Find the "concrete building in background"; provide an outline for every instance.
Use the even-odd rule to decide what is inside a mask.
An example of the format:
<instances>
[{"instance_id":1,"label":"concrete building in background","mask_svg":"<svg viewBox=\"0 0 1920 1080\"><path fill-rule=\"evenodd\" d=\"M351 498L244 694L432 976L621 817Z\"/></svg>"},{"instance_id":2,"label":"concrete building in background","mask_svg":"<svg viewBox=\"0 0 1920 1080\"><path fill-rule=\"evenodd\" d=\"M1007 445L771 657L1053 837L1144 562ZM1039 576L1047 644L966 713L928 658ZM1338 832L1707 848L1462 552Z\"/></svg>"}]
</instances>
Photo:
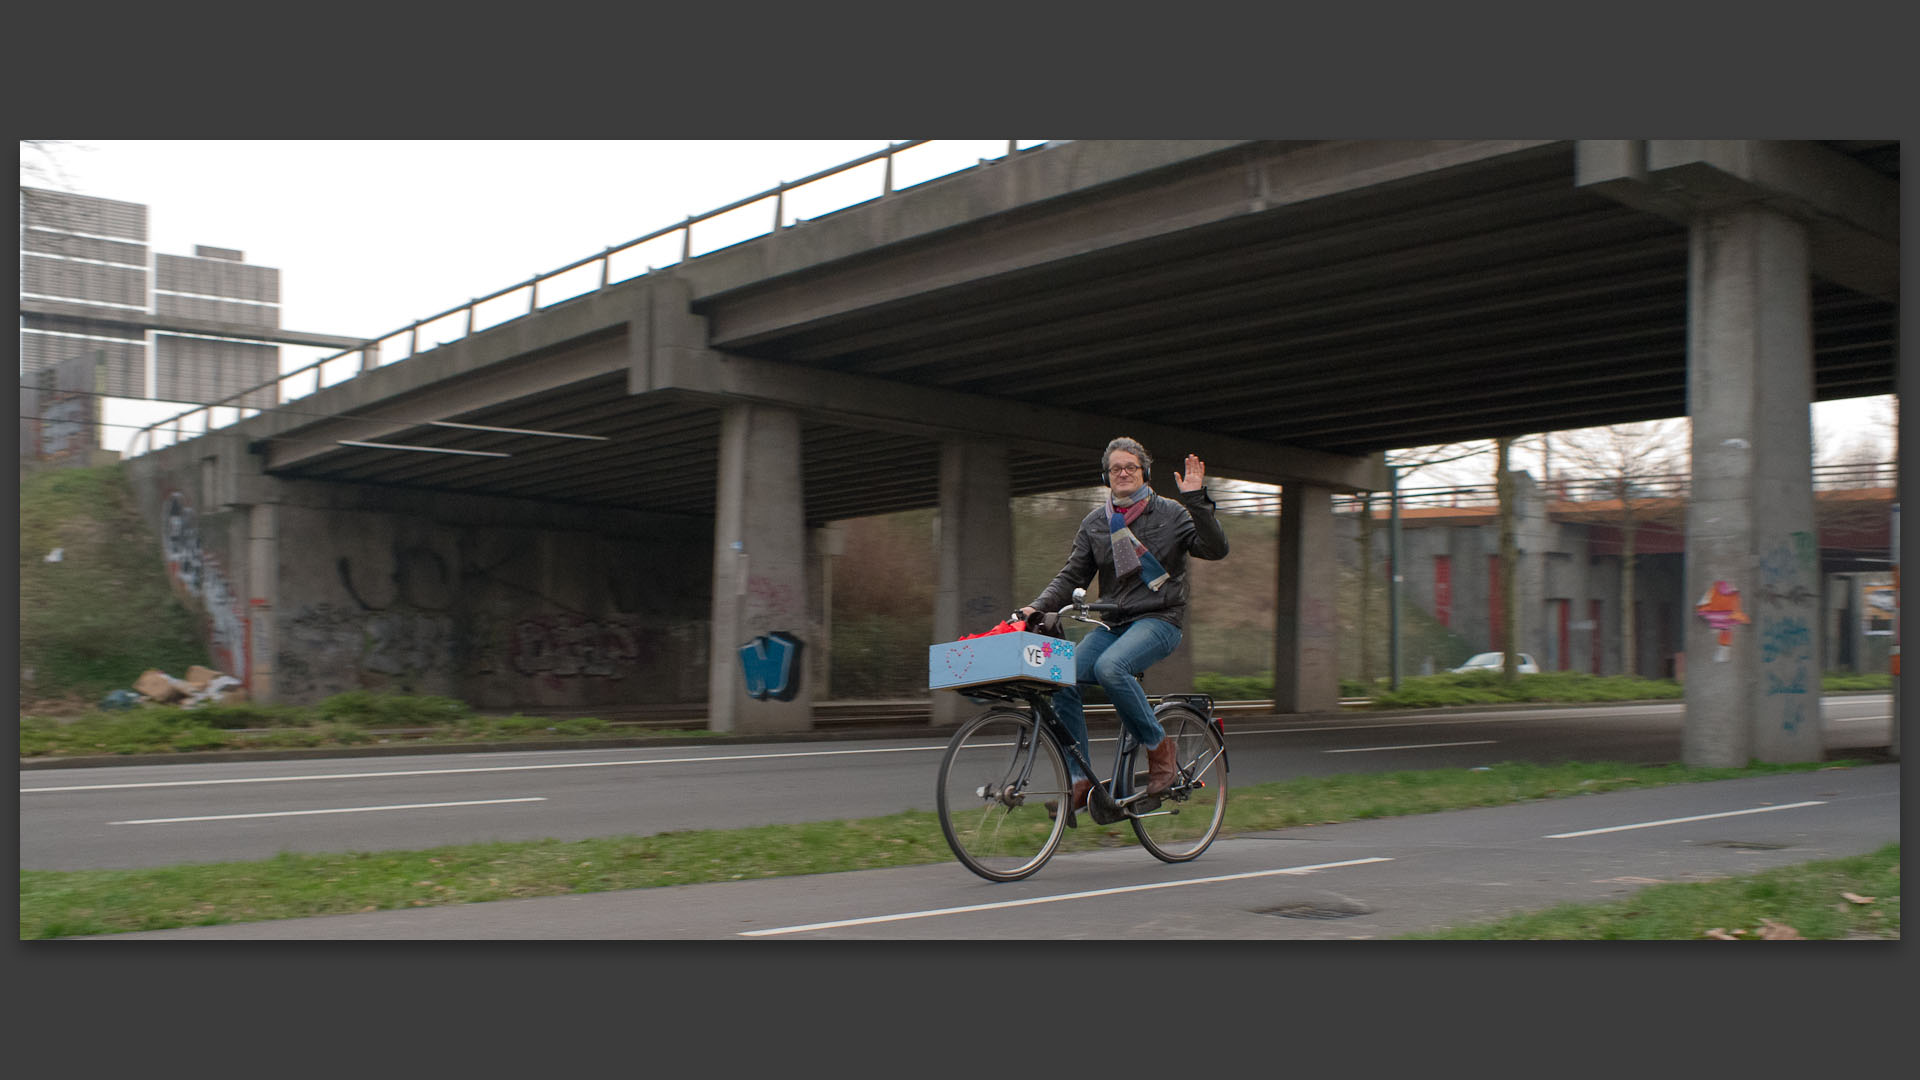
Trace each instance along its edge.
<instances>
[{"instance_id":1,"label":"concrete building in background","mask_svg":"<svg viewBox=\"0 0 1920 1080\"><path fill-rule=\"evenodd\" d=\"M21 188L20 295L21 454L23 462L62 464L90 461L103 442L102 405L109 398L200 404L222 402L258 408L277 402L270 383L280 372L280 343L352 348L360 339L282 331L280 324L280 271L248 264L240 250L197 245L191 257L150 251L147 205L26 187Z\"/></svg>"},{"instance_id":2,"label":"concrete building in background","mask_svg":"<svg viewBox=\"0 0 1920 1080\"><path fill-rule=\"evenodd\" d=\"M1623 530L1619 502L1568 489L1566 482L1541 485L1525 472L1516 472L1515 650L1533 656L1541 670L1664 678L1686 677L1685 633L1697 606L1685 591L1685 497L1670 494L1639 500L1635 508L1632 658L1623 653L1622 621L1626 616ZM1891 640L1891 509L1895 496L1891 467L1841 467L1815 494L1819 592L1819 671L1888 672ZM1498 509L1489 496L1459 505L1413 505L1402 510L1402 602L1457 636L1454 644L1470 653L1500 650L1502 643ZM1452 661L1411 649L1403 658L1402 675L1432 674ZM1390 538L1382 527L1372 536L1376 568L1389 566Z\"/></svg>"}]
</instances>

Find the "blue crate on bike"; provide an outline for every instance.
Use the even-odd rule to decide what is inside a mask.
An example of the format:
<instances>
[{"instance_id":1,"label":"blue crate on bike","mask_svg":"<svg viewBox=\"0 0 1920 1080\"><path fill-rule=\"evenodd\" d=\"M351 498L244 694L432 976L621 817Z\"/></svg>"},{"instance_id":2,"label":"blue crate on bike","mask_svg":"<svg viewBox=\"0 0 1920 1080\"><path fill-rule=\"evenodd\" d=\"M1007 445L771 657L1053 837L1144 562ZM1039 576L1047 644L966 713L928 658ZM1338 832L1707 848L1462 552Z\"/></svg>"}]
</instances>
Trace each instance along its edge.
<instances>
[{"instance_id":1,"label":"blue crate on bike","mask_svg":"<svg viewBox=\"0 0 1920 1080\"><path fill-rule=\"evenodd\" d=\"M1060 686L1072 685L1075 679L1074 643L1066 639L1022 631L978 636L929 646L929 689L937 690L1009 683L1033 683Z\"/></svg>"}]
</instances>

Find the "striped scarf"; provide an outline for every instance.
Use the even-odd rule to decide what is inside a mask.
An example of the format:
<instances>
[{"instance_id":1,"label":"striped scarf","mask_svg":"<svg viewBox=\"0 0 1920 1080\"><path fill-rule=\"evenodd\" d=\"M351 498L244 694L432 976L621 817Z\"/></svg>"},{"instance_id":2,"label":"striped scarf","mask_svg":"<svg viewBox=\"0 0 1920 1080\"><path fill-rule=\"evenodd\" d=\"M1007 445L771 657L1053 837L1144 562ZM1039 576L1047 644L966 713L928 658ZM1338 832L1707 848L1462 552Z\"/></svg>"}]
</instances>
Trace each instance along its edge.
<instances>
[{"instance_id":1,"label":"striped scarf","mask_svg":"<svg viewBox=\"0 0 1920 1080\"><path fill-rule=\"evenodd\" d=\"M1146 508L1152 497L1151 489L1143 485L1133 498L1124 504L1119 503L1110 496L1107 505L1116 574L1119 578L1138 571L1149 590L1158 591L1170 577L1145 545L1131 532L1130 525Z\"/></svg>"}]
</instances>

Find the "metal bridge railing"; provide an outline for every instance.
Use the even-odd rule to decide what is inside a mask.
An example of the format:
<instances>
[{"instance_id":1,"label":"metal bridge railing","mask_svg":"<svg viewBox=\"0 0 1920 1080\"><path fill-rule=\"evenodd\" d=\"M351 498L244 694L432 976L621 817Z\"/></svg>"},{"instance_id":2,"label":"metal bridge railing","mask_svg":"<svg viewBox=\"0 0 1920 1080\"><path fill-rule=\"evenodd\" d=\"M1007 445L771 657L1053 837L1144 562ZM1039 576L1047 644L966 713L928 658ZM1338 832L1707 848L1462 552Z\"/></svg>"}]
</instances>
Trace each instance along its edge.
<instances>
[{"instance_id":1,"label":"metal bridge railing","mask_svg":"<svg viewBox=\"0 0 1920 1080\"><path fill-rule=\"evenodd\" d=\"M1498 505L1497 490L1492 482L1401 487L1398 492L1401 509L1430 508L1490 508ZM1813 489L1817 492L1895 487L1898 480L1898 462L1885 462L1820 465L1812 468ZM1542 495L1550 500L1584 503L1608 502L1620 498L1615 480L1604 478L1556 478L1538 485ZM1690 493L1690 474L1681 473L1635 477L1628 487L1633 499L1687 499ZM1222 512L1238 514L1271 514L1279 512L1279 494L1263 491L1229 491L1215 497ZM1334 513L1357 513L1367 499L1361 496L1337 495L1333 499ZM1389 513L1389 492L1382 491L1371 494L1370 504L1376 516Z\"/></svg>"},{"instance_id":2,"label":"metal bridge railing","mask_svg":"<svg viewBox=\"0 0 1920 1080\"><path fill-rule=\"evenodd\" d=\"M412 323L357 347L335 353L213 402L201 404L139 429L129 440L125 457L134 457L203 434L382 366L382 348L390 342L404 342L406 354L385 363L401 362L419 353L424 330L434 348L541 310L542 286L549 286L547 307L698 257L694 253L693 227L772 199L770 226L731 243L778 233L802 222L786 222L788 197L803 188L882 161L879 192L834 205L817 217L895 194L896 157L937 140L904 140L869 154L675 223ZM1004 153L917 179L916 184L1047 147L1046 140L1006 140ZM657 266L648 262L642 271L614 277L613 263L622 255L643 250L670 252L677 234L679 251ZM480 308L506 301L525 291L525 309L480 325ZM289 381L311 381L311 388L288 390ZM593 268L598 267L597 284L579 287L581 277L591 282ZM258 401L271 388L272 403Z\"/></svg>"},{"instance_id":3,"label":"metal bridge railing","mask_svg":"<svg viewBox=\"0 0 1920 1080\"><path fill-rule=\"evenodd\" d=\"M1898 463L1886 462L1819 465L1812 468L1813 490L1821 491L1892 487L1898 484ZM1495 485L1490 482L1399 489L1400 508L1492 507L1499 504ZM1550 500L1587 503L1619 500L1618 481L1606 477L1555 478L1538 485L1542 495ZM1687 499L1690 494L1690 474L1678 473L1633 478L1628 485L1630 499ZM1355 496L1335 496L1334 512L1358 512L1362 500ZM1372 504L1377 513L1385 513L1388 493L1382 492L1373 495Z\"/></svg>"}]
</instances>

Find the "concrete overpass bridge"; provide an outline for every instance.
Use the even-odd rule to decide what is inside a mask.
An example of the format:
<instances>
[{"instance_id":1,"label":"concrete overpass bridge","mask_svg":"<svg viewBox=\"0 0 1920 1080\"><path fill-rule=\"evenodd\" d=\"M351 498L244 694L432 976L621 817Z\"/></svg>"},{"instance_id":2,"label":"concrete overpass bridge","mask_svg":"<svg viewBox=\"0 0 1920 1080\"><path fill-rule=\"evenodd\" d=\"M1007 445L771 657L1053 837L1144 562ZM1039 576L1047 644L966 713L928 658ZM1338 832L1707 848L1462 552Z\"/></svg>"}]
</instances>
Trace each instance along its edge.
<instances>
[{"instance_id":1,"label":"concrete overpass bridge","mask_svg":"<svg viewBox=\"0 0 1920 1080\"><path fill-rule=\"evenodd\" d=\"M1286 712L1333 707L1331 496L1388 487L1385 449L1690 414L1695 432L1689 582L1790 597L1812 521L1808 402L1894 392L1897 347L1898 143L1475 140L1071 142L1032 148L694 258L688 221L675 265L615 281L616 248L405 328L409 356L350 350L302 374L325 388L225 426L218 403L170 430L213 430L135 459L143 499L210 607L216 641L261 696L294 699L365 685L454 694L493 707L708 701L714 728L774 731L812 722L807 679L770 694L740 649L779 631L819 653L829 638L828 523L844 518L937 505L942 523L937 641L971 631L1023 598L1011 596L1009 497L1088 484L1107 438L1131 433L1169 462L1193 450L1220 476L1283 484L1275 699ZM1818 755L1818 719L1765 694L1771 668L1750 632L1689 680L1690 760ZM480 312L526 294L525 314L482 328ZM770 208L813 176L713 213ZM599 274L598 286L543 305L559 280ZM452 324L455 340L415 353L414 342Z\"/></svg>"}]
</instances>

